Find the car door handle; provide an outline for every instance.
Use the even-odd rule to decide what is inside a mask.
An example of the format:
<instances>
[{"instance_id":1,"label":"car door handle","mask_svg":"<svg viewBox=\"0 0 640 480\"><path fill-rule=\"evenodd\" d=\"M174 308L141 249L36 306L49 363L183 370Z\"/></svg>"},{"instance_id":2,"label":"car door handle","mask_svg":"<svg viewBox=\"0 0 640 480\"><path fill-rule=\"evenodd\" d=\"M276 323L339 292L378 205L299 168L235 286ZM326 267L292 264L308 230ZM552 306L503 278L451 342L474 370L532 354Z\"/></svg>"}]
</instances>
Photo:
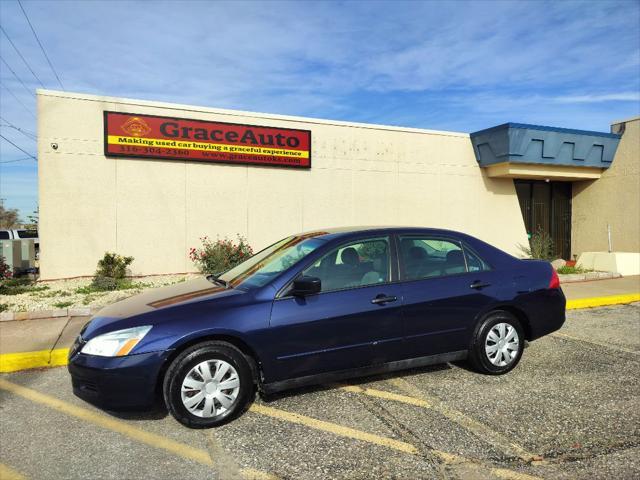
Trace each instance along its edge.
<instances>
[{"instance_id":1,"label":"car door handle","mask_svg":"<svg viewBox=\"0 0 640 480\"><path fill-rule=\"evenodd\" d=\"M370 303L375 304L382 305L390 302L394 302L398 300L396 296L387 296L383 294L381 294L372 299Z\"/></svg>"},{"instance_id":2,"label":"car door handle","mask_svg":"<svg viewBox=\"0 0 640 480\"><path fill-rule=\"evenodd\" d=\"M490 286L492 284L488 283L479 281L474 281L470 286L470 288L475 289L482 289L482 288Z\"/></svg>"}]
</instances>

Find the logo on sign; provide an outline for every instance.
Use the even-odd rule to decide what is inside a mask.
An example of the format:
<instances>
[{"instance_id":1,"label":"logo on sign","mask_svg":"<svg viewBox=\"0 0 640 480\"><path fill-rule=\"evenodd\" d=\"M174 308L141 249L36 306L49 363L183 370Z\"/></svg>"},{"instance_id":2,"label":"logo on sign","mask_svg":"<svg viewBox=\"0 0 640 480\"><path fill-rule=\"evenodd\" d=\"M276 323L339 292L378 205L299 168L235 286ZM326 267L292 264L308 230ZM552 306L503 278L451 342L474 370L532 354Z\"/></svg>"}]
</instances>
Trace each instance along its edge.
<instances>
[{"instance_id":1,"label":"logo on sign","mask_svg":"<svg viewBox=\"0 0 640 480\"><path fill-rule=\"evenodd\" d=\"M140 137L145 135L149 133L151 129L144 120L138 117L130 117L125 123L121 125L121 129L126 133L132 136L136 137Z\"/></svg>"}]
</instances>

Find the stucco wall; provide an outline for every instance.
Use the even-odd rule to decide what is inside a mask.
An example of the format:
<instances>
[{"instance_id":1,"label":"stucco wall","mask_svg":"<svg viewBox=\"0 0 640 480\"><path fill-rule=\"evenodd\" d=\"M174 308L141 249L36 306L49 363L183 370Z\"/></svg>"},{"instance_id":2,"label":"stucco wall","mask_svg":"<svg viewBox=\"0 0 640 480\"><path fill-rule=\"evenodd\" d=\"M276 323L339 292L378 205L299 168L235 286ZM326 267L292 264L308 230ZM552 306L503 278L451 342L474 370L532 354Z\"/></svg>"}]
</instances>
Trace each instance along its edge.
<instances>
[{"instance_id":1,"label":"stucco wall","mask_svg":"<svg viewBox=\"0 0 640 480\"><path fill-rule=\"evenodd\" d=\"M318 228L349 225L416 225L450 228L465 231L512 253L518 253L517 244L527 244L526 234L512 180L488 178L478 166L468 134L396 128L202 108L47 91L38 91L38 135L41 260L41 277L47 279L93 274L98 260L106 250L134 256L133 274L145 274L194 271L188 256L188 247L199 246L199 237L244 235L257 250L289 234ZM141 160L106 158L103 153L103 110L151 114L312 130L312 170L303 170L162 160Z\"/></svg>"},{"instance_id":2,"label":"stucco wall","mask_svg":"<svg viewBox=\"0 0 640 480\"><path fill-rule=\"evenodd\" d=\"M608 251L607 224L611 226L612 247L615 252L640 252L640 117L624 122L624 131L611 167L605 171L600 179L593 181L574 182L573 187L572 216L572 253L578 255L583 252Z\"/></svg>"}]
</instances>

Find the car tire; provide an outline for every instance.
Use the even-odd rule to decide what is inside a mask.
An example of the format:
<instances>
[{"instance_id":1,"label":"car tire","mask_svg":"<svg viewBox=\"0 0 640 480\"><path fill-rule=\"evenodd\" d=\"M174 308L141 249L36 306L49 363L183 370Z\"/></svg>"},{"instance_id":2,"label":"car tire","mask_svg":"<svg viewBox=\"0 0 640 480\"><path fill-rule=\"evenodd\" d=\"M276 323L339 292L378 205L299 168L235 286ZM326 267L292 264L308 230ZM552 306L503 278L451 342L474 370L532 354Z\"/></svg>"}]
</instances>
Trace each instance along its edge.
<instances>
[{"instance_id":1,"label":"car tire","mask_svg":"<svg viewBox=\"0 0 640 480\"><path fill-rule=\"evenodd\" d=\"M179 354L172 362L166 372L163 383L163 395L165 404L168 410L177 421L190 428L208 428L221 425L231 420L243 412L252 398L255 391L250 361L239 349L227 342L211 341L192 346Z\"/></svg>"},{"instance_id":2,"label":"car tire","mask_svg":"<svg viewBox=\"0 0 640 480\"><path fill-rule=\"evenodd\" d=\"M521 359L525 343L525 335L521 324L515 316L505 311L494 311L485 316L478 324L475 330L470 347L468 358L473 368L478 372L491 375L499 375L507 373L515 367Z\"/></svg>"}]
</instances>

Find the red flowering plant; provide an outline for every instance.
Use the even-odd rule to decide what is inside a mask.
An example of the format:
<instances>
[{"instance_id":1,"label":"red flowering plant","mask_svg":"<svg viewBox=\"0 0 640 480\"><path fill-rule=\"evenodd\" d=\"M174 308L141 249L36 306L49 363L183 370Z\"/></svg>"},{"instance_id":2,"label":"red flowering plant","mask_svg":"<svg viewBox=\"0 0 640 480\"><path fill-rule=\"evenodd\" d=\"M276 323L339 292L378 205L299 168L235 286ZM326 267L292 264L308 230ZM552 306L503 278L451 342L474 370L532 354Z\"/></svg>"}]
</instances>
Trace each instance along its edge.
<instances>
[{"instance_id":1,"label":"red flowering plant","mask_svg":"<svg viewBox=\"0 0 640 480\"><path fill-rule=\"evenodd\" d=\"M228 270L241 263L253 255L253 251L246 239L238 234L236 242L226 237L215 241L206 236L201 238L202 248L190 248L189 255L190 258L202 273L209 274L220 274Z\"/></svg>"},{"instance_id":2,"label":"red flowering plant","mask_svg":"<svg viewBox=\"0 0 640 480\"><path fill-rule=\"evenodd\" d=\"M5 262L5 258L1 256L0 257L0 280L3 280L8 279L12 277L12 272L10 266Z\"/></svg>"}]
</instances>

